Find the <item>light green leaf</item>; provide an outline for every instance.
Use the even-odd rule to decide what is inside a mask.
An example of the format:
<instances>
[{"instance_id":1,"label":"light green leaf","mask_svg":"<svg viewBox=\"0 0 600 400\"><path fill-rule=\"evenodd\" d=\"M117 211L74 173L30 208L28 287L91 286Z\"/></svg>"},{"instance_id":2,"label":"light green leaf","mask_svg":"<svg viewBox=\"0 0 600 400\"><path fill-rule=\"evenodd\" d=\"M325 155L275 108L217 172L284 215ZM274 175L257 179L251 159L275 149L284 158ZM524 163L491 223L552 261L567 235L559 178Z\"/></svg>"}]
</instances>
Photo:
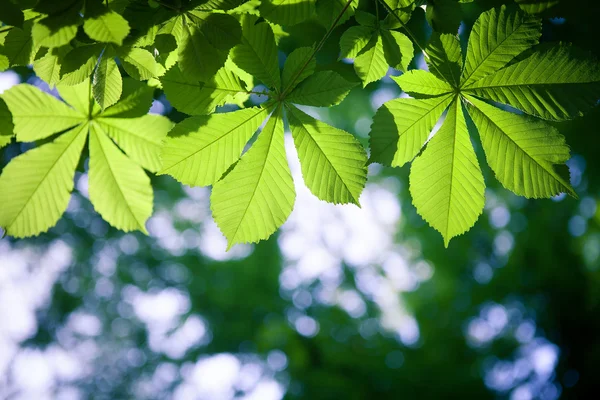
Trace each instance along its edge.
<instances>
[{"instance_id":1,"label":"light green leaf","mask_svg":"<svg viewBox=\"0 0 600 400\"><path fill-rule=\"evenodd\" d=\"M107 10L99 14L85 20L84 25L84 30L87 35L94 40L101 42L113 43L120 46L129 33L130 29L129 24L126 19L114 11Z\"/></svg>"},{"instance_id":2,"label":"light green leaf","mask_svg":"<svg viewBox=\"0 0 600 400\"><path fill-rule=\"evenodd\" d=\"M407 71L410 63L414 56L414 48L411 40L405 35L399 32L385 30L381 30L381 35L385 58L387 60L387 64L400 71Z\"/></svg>"},{"instance_id":3,"label":"light green leaf","mask_svg":"<svg viewBox=\"0 0 600 400\"><path fill-rule=\"evenodd\" d=\"M224 104L237 94L247 92L245 84L234 74L225 67L221 68L211 81L205 83L187 79L176 66L168 71L160 80L166 95L170 100L172 105L180 111L192 115L199 115L212 113L216 107Z\"/></svg>"},{"instance_id":4,"label":"light green leaf","mask_svg":"<svg viewBox=\"0 0 600 400\"><path fill-rule=\"evenodd\" d=\"M320 107L329 107L339 104L345 98L352 88L356 86L356 83L347 81L336 72L332 71L320 71L312 75L296 88L286 99L288 102L311 106Z\"/></svg>"},{"instance_id":5,"label":"light green leaf","mask_svg":"<svg viewBox=\"0 0 600 400\"><path fill-rule=\"evenodd\" d=\"M154 89L146 84L130 78L126 78L123 82L123 91L121 99L118 103L110 107L103 111L101 117L132 118L141 117L147 114L153 102Z\"/></svg>"},{"instance_id":6,"label":"light green leaf","mask_svg":"<svg viewBox=\"0 0 600 400\"><path fill-rule=\"evenodd\" d=\"M49 49L44 56L38 59L33 62L33 69L37 76L45 82L52 88L60 81L60 74L62 59L65 55L70 50L69 46L59 48Z\"/></svg>"},{"instance_id":7,"label":"light green leaf","mask_svg":"<svg viewBox=\"0 0 600 400\"><path fill-rule=\"evenodd\" d=\"M429 71L439 78L448 82L453 86L458 87L463 66L462 53L459 39L456 35L446 34L438 34L434 32L426 49L426 52L429 57L426 60L429 67Z\"/></svg>"},{"instance_id":8,"label":"light green leaf","mask_svg":"<svg viewBox=\"0 0 600 400\"><path fill-rule=\"evenodd\" d=\"M315 4L316 0L262 0L259 10L262 17L274 23L281 25L294 25L304 21L312 17L315 12Z\"/></svg>"},{"instance_id":9,"label":"light green leaf","mask_svg":"<svg viewBox=\"0 0 600 400\"><path fill-rule=\"evenodd\" d=\"M348 58L356 58L360 51L366 47L373 36L374 32L372 28L361 26L354 26L345 31L340 40L341 53L339 59Z\"/></svg>"},{"instance_id":10,"label":"light green leaf","mask_svg":"<svg viewBox=\"0 0 600 400\"><path fill-rule=\"evenodd\" d=\"M539 121L500 110L472 97L468 97L469 105L469 112L479 132L488 163L495 173L498 180L508 189L519 195L531 198L548 198L563 192L576 196L568 181L568 168L563 165L560 172L555 169L554 164L564 164L570 157L570 152L562 135L553 127Z\"/></svg>"},{"instance_id":11,"label":"light green leaf","mask_svg":"<svg viewBox=\"0 0 600 400\"><path fill-rule=\"evenodd\" d=\"M163 67L158 63L150 52L144 49L136 48L131 48L123 58L122 56L123 67L128 74L135 79L143 81L146 80L163 75L165 71Z\"/></svg>"},{"instance_id":12,"label":"light green leaf","mask_svg":"<svg viewBox=\"0 0 600 400\"><path fill-rule=\"evenodd\" d=\"M302 175L307 186L315 196L322 200L337 204L351 203L359 205L359 197L366 183L367 171L366 165L367 157L363 146L351 134L328 125L311 117L295 107L291 106L288 113L288 118L299 157L302 169Z\"/></svg>"},{"instance_id":13,"label":"light green leaf","mask_svg":"<svg viewBox=\"0 0 600 400\"><path fill-rule=\"evenodd\" d=\"M461 79L463 86L468 86L508 65L514 58L538 43L541 32L541 22L538 18L518 12L509 11L505 5L498 9L492 9L481 14L475 23L470 35L464 69Z\"/></svg>"},{"instance_id":14,"label":"light green leaf","mask_svg":"<svg viewBox=\"0 0 600 400\"><path fill-rule=\"evenodd\" d=\"M288 91L288 93L308 77L313 74L316 68L316 59L311 56L314 50L312 47L302 47L294 50L286 59L282 73L282 89Z\"/></svg>"},{"instance_id":15,"label":"light green leaf","mask_svg":"<svg viewBox=\"0 0 600 400\"><path fill-rule=\"evenodd\" d=\"M422 70L411 70L398 77L393 76L391 77L400 87L403 91L413 96L414 94L434 96L450 93L454 90L447 82L438 78L432 73Z\"/></svg>"},{"instance_id":16,"label":"light green leaf","mask_svg":"<svg viewBox=\"0 0 600 400\"><path fill-rule=\"evenodd\" d=\"M153 194L150 180L141 167L122 153L103 131L98 124L91 124L90 131L89 192L90 199L96 211L108 222L113 226L124 231L139 230L147 234L145 223L152 213L153 205Z\"/></svg>"},{"instance_id":17,"label":"light green leaf","mask_svg":"<svg viewBox=\"0 0 600 400\"><path fill-rule=\"evenodd\" d=\"M164 145L162 153L163 167L161 174L169 174L182 183L192 186L204 186L211 185L218 181L232 164L238 160L246 144L263 122L268 115L265 109L254 107L233 112L215 114L188 118L177 124L171 132Z\"/></svg>"},{"instance_id":18,"label":"light green leaf","mask_svg":"<svg viewBox=\"0 0 600 400\"><path fill-rule=\"evenodd\" d=\"M78 164L82 150L86 140L87 126L85 124L64 134L52 142L29 151L15 158L5 167L0 178L0 224L10 236L19 237L33 236L46 231L51 227L55 225L67 207L74 184L73 182L75 170Z\"/></svg>"},{"instance_id":19,"label":"light green leaf","mask_svg":"<svg viewBox=\"0 0 600 400\"><path fill-rule=\"evenodd\" d=\"M101 116L95 120L98 125L109 137L113 139L126 154L144 168L152 172L158 171L161 167L160 154L164 139L173 126L172 122L168 118L157 115L147 115L137 118L109 118Z\"/></svg>"},{"instance_id":20,"label":"light green leaf","mask_svg":"<svg viewBox=\"0 0 600 400\"><path fill-rule=\"evenodd\" d=\"M103 46L96 44L92 45L88 45L75 48L65 55L61 69L61 84L66 85L77 85L83 82L91 76L96 66L99 57L103 50Z\"/></svg>"},{"instance_id":21,"label":"light green leaf","mask_svg":"<svg viewBox=\"0 0 600 400\"><path fill-rule=\"evenodd\" d=\"M19 141L30 142L45 138L54 134L73 127L84 122L87 118L87 116L71 108L59 100L50 95L43 92L32 85L24 84L19 84L10 89L2 95L12 114L15 126L14 130Z\"/></svg>"},{"instance_id":22,"label":"light green leaf","mask_svg":"<svg viewBox=\"0 0 600 400\"><path fill-rule=\"evenodd\" d=\"M499 71L473 84L465 89L479 96L510 105L527 113L549 120L567 120L581 115L595 105L600 97L600 65L597 61L581 56L570 46L563 45L553 47L548 50L535 53L531 56Z\"/></svg>"},{"instance_id":23,"label":"light green leaf","mask_svg":"<svg viewBox=\"0 0 600 400\"><path fill-rule=\"evenodd\" d=\"M450 103L452 99L451 95L419 100L402 98L389 101L379 108L373 120L370 137L371 162L400 167L409 162L419 153L434 126Z\"/></svg>"},{"instance_id":24,"label":"light green leaf","mask_svg":"<svg viewBox=\"0 0 600 400\"><path fill-rule=\"evenodd\" d=\"M114 104L120 99L122 92L122 79L121 74L111 52L107 49L102 56L94 73L93 80L93 92L94 98L100 107L104 109Z\"/></svg>"},{"instance_id":25,"label":"light green leaf","mask_svg":"<svg viewBox=\"0 0 600 400\"><path fill-rule=\"evenodd\" d=\"M69 44L70 41L74 39L77 33L78 25L80 22L76 19L71 22L72 17L65 21L63 15L47 17L35 22L32 28L32 37L34 42L37 47L41 46L51 48L63 46Z\"/></svg>"},{"instance_id":26,"label":"light green leaf","mask_svg":"<svg viewBox=\"0 0 600 400\"><path fill-rule=\"evenodd\" d=\"M267 23L262 22L255 25L256 18L247 16L242 21L243 32L242 43L233 48L231 55L234 63L243 70L249 73L270 87L278 90L281 86L281 81L277 55L278 51L272 29Z\"/></svg>"},{"instance_id":27,"label":"light green leaf","mask_svg":"<svg viewBox=\"0 0 600 400\"><path fill-rule=\"evenodd\" d=\"M389 68L384 53L383 41L380 35L374 35L371 39L366 47L355 57L354 66L356 72L363 82L363 87L366 87L370 83L378 80L385 76Z\"/></svg>"},{"instance_id":28,"label":"light green leaf","mask_svg":"<svg viewBox=\"0 0 600 400\"><path fill-rule=\"evenodd\" d=\"M88 79L77 85L69 85L59 84L57 87L59 94L65 102L71 106L87 119L87 116L95 114L101 110L98 105L94 102L93 98L91 82Z\"/></svg>"},{"instance_id":29,"label":"light green leaf","mask_svg":"<svg viewBox=\"0 0 600 400\"><path fill-rule=\"evenodd\" d=\"M7 106L5 102L0 97L0 149L10 143L12 138L14 134L14 126L11 113Z\"/></svg>"},{"instance_id":30,"label":"light green leaf","mask_svg":"<svg viewBox=\"0 0 600 400\"><path fill-rule=\"evenodd\" d=\"M409 187L412 198L417 211L431 226L442 234L446 248L451 239L469 230L474 224L483 210L485 183L475 153L470 140L465 119L460 102L456 100L450 107L447 117L441 128L428 143L423 153L415 159L411 166Z\"/></svg>"},{"instance_id":31,"label":"light green leaf","mask_svg":"<svg viewBox=\"0 0 600 400\"><path fill-rule=\"evenodd\" d=\"M284 126L280 108L278 108L271 117L255 143L234 168L225 178L214 185L211 198L211 207L215 221L228 240L229 248L236 243L255 242L267 238L283 224L293 209L295 198L294 184L286 157L284 142Z\"/></svg>"}]
</instances>

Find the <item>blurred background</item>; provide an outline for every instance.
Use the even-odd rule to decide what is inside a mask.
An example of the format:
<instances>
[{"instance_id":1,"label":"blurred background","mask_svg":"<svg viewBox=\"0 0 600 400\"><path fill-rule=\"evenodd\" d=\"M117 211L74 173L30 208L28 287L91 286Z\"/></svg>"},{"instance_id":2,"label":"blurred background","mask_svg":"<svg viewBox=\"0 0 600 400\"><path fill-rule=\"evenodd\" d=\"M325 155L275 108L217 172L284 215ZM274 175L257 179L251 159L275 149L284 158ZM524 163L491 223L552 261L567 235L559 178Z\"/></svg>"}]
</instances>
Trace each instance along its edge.
<instances>
[{"instance_id":1,"label":"blurred background","mask_svg":"<svg viewBox=\"0 0 600 400\"><path fill-rule=\"evenodd\" d=\"M408 195L408 167L396 170L371 164L369 181L361 199L362 207L334 206L317 200L304 186L290 135L285 138L298 193L294 212L278 234L258 245L238 245L226 254L226 241L210 216L208 188L185 188L167 176L155 177L155 212L148 224L149 235L118 232L102 220L89 203L85 161L76 176L76 188L66 214L55 228L38 238L16 240L6 237L0 240L0 399L240 399L251 400L308 399L429 399L462 398L522 400L595 399L600 351L600 114L598 108L584 118L558 125L572 149L571 181L580 198L557 197L549 200L527 200L502 189L485 163L481 149L477 148L487 184L485 212L472 230L443 249L442 237L418 217ZM544 16L543 42L567 41L600 56L599 4L594 0L561 3ZM306 110L360 138L366 146L373 113L386 101L404 95L388 77L381 82L354 90L338 108ZM288 49L320 39L325 28L310 22L281 37L282 61ZM482 1L462 6L460 37L465 45L470 27L481 11L503 1ZM0 73L0 92L22 81L48 89L27 67ZM430 33L423 9L417 9L409 25L423 43ZM341 26L328 41L319 59L322 66L336 60ZM151 112L182 119L158 90ZM32 144L13 144L0 151L0 168ZM416 56L412 68L426 68L421 55ZM348 63L335 67L350 72Z\"/></svg>"}]
</instances>

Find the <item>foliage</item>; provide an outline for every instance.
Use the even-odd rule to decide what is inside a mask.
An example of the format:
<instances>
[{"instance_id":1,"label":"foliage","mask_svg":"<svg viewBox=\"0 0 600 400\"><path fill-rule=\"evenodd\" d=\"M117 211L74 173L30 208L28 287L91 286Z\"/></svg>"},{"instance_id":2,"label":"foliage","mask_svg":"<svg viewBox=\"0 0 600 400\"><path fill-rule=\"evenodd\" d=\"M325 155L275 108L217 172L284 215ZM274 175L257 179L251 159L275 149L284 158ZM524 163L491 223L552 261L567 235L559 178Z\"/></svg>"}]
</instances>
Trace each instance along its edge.
<instances>
[{"instance_id":1,"label":"foliage","mask_svg":"<svg viewBox=\"0 0 600 400\"><path fill-rule=\"evenodd\" d=\"M37 147L13 159L0 175L0 226L16 237L36 235L54 226L66 208L85 141L89 142L89 189L91 202L107 222L120 229L145 231L145 223L152 211L152 188L143 168L194 186L213 185L211 210L229 245L266 239L284 223L294 206L295 191L287 160L284 138L285 125L289 126L302 167L304 182L315 196L330 203L358 205L367 177L367 153L352 134L313 117L305 107L334 107L342 102L359 80L366 86L384 78L391 68L404 73L393 80L414 99L394 99L377 110L370 135L370 161L398 167L414 159L410 177L411 194L418 213L444 237L445 244L472 227L484 207L484 179L468 132L471 119L479 135L489 165L505 188L525 197L551 197L563 192L574 195L564 163L569 159L569 150L556 128L533 118L499 109L507 106L544 120L561 121L584 115L600 96L600 66L587 55L566 44L539 44L541 19L531 14L549 11L556 2L517 1L518 5L493 8L481 13L472 29L464 57L456 31L470 0L421 1L417 0L337 1L323 0L74 0L18 2L6 1L0 33L0 68L29 67L51 88L55 87L66 104L28 85L20 85L3 94L0 109L0 145L6 145L13 131L18 142L37 142ZM147 115L154 89L159 89L180 113L174 126L164 117ZM426 47L409 26L423 5L434 31ZM295 33L316 22L327 30L316 43L288 44ZM354 59L352 72L341 62L325 64L316 57L335 37L340 59ZM429 64L429 71L409 69L418 48ZM447 114L440 130L430 138L433 127L447 109ZM283 49L288 54L282 64L278 56Z\"/></svg>"}]
</instances>

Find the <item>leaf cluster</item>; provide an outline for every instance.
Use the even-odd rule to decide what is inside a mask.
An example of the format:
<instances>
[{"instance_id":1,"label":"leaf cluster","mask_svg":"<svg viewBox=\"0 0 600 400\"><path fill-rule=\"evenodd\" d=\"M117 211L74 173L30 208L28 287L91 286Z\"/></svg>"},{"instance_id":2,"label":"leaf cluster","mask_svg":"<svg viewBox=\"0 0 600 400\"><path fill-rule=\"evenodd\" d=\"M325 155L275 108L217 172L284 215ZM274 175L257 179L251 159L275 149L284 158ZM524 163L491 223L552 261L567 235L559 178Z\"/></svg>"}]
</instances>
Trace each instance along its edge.
<instances>
[{"instance_id":1,"label":"leaf cluster","mask_svg":"<svg viewBox=\"0 0 600 400\"><path fill-rule=\"evenodd\" d=\"M481 14L471 31L464 55L456 32L464 9L473 0L261 0L92 0L22 1L1 0L0 70L27 66L61 97L56 98L31 85L21 84L2 94L0 102L0 146L12 141L37 142L37 147L13 159L0 175L0 224L11 236L32 236L51 228L65 211L82 154L88 157L87 170L90 201L107 222L122 230L144 230L152 211L152 191L146 171L170 175L187 186L212 186L213 217L231 244L267 239L286 219L294 207L295 187L287 160L284 133L288 125L300 161L304 183L318 199L337 204L359 204L369 161L397 167L413 161L409 186L418 213L444 236L445 242L471 228L483 209L485 184L468 128L471 119L477 129L488 164L504 187L526 197L551 197L563 191L574 195L565 165L570 151L556 128L539 120L561 121L582 115L600 98L600 74L597 62L566 44L540 46L541 18L534 16L557 3L518 1L518 6L495 8ZM360 81L364 87L387 76L391 68L403 74L393 77L402 90L413 97L391 100L377 111L370 135L370 155L353 135L313 117L308 107L336 107ZM283 43L293 29L311 24L325 30L319 43L296 46L283 55ZM434 31L426 48L421 48L407 24L422 5ZM147 114L155 95L161 93L185 117L175 124L165 117ZM339 63L319 65L316 56L332 37L339 37ZM424 55L430 71L410 69L416 52ZM343 63L352 61L353 72L341 74ZM523 113L507 112L504 104ZM441 117L441 128L433 133Z\"/></svg>"}]
</instances>

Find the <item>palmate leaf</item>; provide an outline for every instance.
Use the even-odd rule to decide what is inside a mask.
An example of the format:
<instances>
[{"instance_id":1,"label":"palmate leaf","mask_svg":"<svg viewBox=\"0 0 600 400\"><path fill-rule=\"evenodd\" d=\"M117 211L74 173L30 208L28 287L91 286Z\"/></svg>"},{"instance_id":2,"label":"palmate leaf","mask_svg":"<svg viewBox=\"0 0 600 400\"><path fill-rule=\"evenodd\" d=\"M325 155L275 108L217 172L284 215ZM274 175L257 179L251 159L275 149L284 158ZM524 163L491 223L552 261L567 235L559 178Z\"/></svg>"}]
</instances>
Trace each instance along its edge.
<instances>
[{"instance_id":1,"label":"palmate leaf","mask_svg":"<svg viewBox=\"0 0 600 400\"><path fill-rule=\"evenodd\" d=\"M301 164L304 181L313 194L320 199L336 204L359 203L359 197L366 183L366 154L361 144L351 134L328 125L311 117L293 106L288 106L288 119Z\"/></svg>"},{"instance_id":2,"label":"palmate leaf","mask_svg":"<svg viewBox=\"0 0 600 400\"><path fill-rule=\"evenodd\" d=\"M479 97L506 104L530 114L551 120L564 120L581 115L595 104L600 96L600 67L596 61L584 56L571 47L562 45L530 51L537 42L541 27L537 18L503 8L483 12L472 30L463 69L459 42L454 35L434 35L427 49L430 72L413 71L394 79L402 89L420 99L397 99L386 103L375 115L371 135L371 161L400 166L409 161L418 153L435 122L451 100L455 99L441 128L426 145L422 154L415 159L411 168L411 193L417 210L429 224L442 233L446 246L451 238L468 230L476 220L483 206L483 183L475 155L469 140L461 103L466 104L467 110L479 133L488 163L502 184L517 194L532 198L548 198L563 192L576 196L569 183L568 168L564 164L569 158L569 149L555 128L529 117L503 111L483 101ZM461 80L456 80L462 67Z\"/></svg>"},{"instance_id":3,"label":"palmate leaf","mask_svg":"<svg viewBox=\"0 0 600 400\"><path fill-rule=\"evenodd\" d=\"M266 109L253 107L229 113L217 114L209 116L201 116L189 118L177 124L170 134L165 143L162 153L163 168L160 174L169 174L182 183L194 186L204 186L211 185L218 181L231 165L238 160L246 144L268 115Z\"/></svg>"},{"instance_id":4,"label":"palmate leaf","mask_svg":"<svg viewBox=\"0 0 600 400\"><path fill-rule=\"evenodd\" d=\"M451 106L445 121L441 128L428 143L424 151L413 163L410 173L410 192L417 211L430 225L441 233L447 247L451 238L468 231L474 224L483 210L484 204L484 180L473 148L470 140L464 115L460 102L455 100Z\"/></svg>"},{"instance_id":5,"label":"palmate leaf","mask_svg":"<svg viewBox=\"0 0 600 400\"><path fill-rule=\"evenodd\" d=\"M69 106L29 85L18 85L7 92L8 106L13 114L15 131L18 139L37 140L60 132L64 132L52 142L18 156L8 164L0 177L0 188L5 188L0 196L4 204L0 211L0 225L7 229L9 234L20 237L36 235L54 225L65 209L73 186L73 176L89 132L90 140L90 198L94 206L110 224L124 230L140 229L145 232L144 224L152 210L152 190L149 179L143 171L142 166L152 170L160 169L159 151L162 141L173 125L163 116L148 115L140 116L140 109L145 103L144 115L150 106L153 96L147 96L148 90L141 90L126 84L124 101L103 111L95 102L92 95L92 86L89 80L79 85L72 86L58 85L60 95L75 108ZM46 125L39 124L40 119L45 121ZM123 118L128 115L135 118ZM56 115L45 115L52 112Z\"/></svg>"},{"instance_id":6,"label":"palmate leaf","mask_svg":"<svg viewBox=\"0 0 600 400\"><path fill-rule=\"evenodd\" d=\"M270 118L257 140L248 152L244 154L236 166L225 178L214 185L211 197L211 207L216 223L228 239L229 248L234 244L244 242L255 242L267 238L283 224L293 209L295 198L294 184L286 157L284 143L284 127L281 108L279 105Z\"/></svg>"},{"instance_id":7,"label":"palmate leaf","mask_svg":"<svg viewBox=\"0 0 600 400\"><path fill-rule=\"evenodd\" d=\"M373 29L365 26L353 26L344 32L340 39L340 46L341 52L340 59L345 58L355 58L360 52L364 48L368 45L373 33Z\"/></svg>"},{"instance_id":8,"label":"palmate leaf","mask_svg":"<svg viewBox=\"0 0 600 400\"><path fill-rule=\"evenodd\" d=\"M545 119L559 121L581 116L592 107L596 105L600 95L600 65L597 61L581 55L579 51L570 46L560 45L541 52L537 52L525 59L513 64L466 87L465 91L496 101L510 105L525 112Z\"/></svg>"},{"instance_id":9,"label":"palmate leaf","mask_svg":"<svg viewBox=\"0 0 600 400\"><path fill-rule=\"evenodd\" d=\"M6 230L9 235L16 237L24 237L46 231L51 227L55 225L67 207L74 182L74 175L86 138L87 126L84 124L61 136L53 142L49 143L20 155L11 161L3 171L0 180L0 202L3 206L0 212L0 225Z\"/></svg>"},{"instance_id":10,"label":"palmate leaf","mask_svg":"<svg viewBox=\"0 0 600 400\"><path fill-rule=\"evenodd\" d=\"M70 46L64 46L59 48L49 49L44 56L35 60L33 63L33 69L37 76L45 82L52 88L58 84L60 80L60 72L62 64L62 59L70 50Z\"/></svg>"}]
</instances>

